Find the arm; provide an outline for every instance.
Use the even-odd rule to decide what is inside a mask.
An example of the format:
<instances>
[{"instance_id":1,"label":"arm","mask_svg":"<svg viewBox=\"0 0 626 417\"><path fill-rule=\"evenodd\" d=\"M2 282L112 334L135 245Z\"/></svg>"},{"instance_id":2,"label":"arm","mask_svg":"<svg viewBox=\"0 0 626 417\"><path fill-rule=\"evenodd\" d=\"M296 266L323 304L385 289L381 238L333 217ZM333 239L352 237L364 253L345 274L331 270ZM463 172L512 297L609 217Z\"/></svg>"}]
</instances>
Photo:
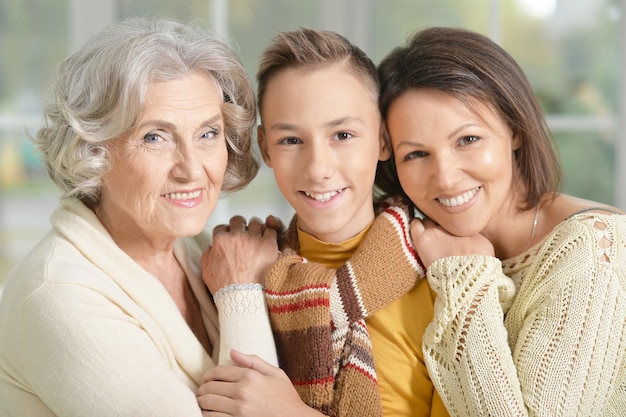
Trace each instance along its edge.
<instances>
[{"instance_id":1,"label":"arm","mask_svg":"<svg viewBox=\"0 0 626 417\"><path fill-rule=\"evenodd\" d=\"M267 277L267 301L279 351L281 366L296 384L297 391L307 404L323 412L344 407L357 415L380 415L380 399L373 369L374 365L369 338L363 318L400 296L414 286L422 271L408 236L409 228L407 212L400 207L392 207L377 217L365 238L351 259L337 271L310 262L287 250L272 267ZM357 385L359 390L340 388ZM348 405L359 402L356 410Z\"/></svg>"},{"instance_id":2,"label":"arm","mask_svg":"<svg viewBox=\"0 0 626 417\"><path fill-rule=\"evenodd\" d=\"M239 284L225 287L218 291L214 298L218 313L220 332L220 345L219 364L233 364L230 360L230 352L234 349L259 356L272 365L278 366L277 354L264 295L262 284Z\"/></svg>"},{"instance_id":3,"label":"arm","mask_svg":"<svg viewBox=\"0 0 626 417\"><path fill-rule=\"evenodd\" d=\"M458 392L445 401L452 415L472 415L489 414L525 416L590 416L601 415L612 407L617 410L620 405L619 390L624 388L626 332L626 314L624 232L626 228L623 217L617 221L565 222L544 244L533 262L520 272L521 288L503 323L497 312L499 297L495 296L505 279L497 266L472 268L470 256L438 261L429 269L428 278L438 295L435 313L436 320L425 336L424 346L434 381L442 393ZM486 288L485 295L459 296L450 283L455 281L461 287L472 281L472 275L493 276L492 283L479 281L474 288ZM600 230L609 232L610 239L598 239ZM481 272L461 276L460 270ZM456 298L462 302L454 308ZM485 266L494 262L487 260Z\"/></svg>"},{"instance_id":4,"label":"arm","mask_svg":"<svg viewBox=\"0 0 626 417\"><path fill-rule=\"evenodd\" d=\"M329 297L330 308L335 325L346 325L368 317L373 313L401 296L411 289L417 281L425 276L424 268L412 244L409 232L410 228L408 208L402 205L391 205L377 216L365 238L350 260L336 271L322 266L308 263L301 258L292 254L270 270L267 280L267 288L272 298L267 301L276 306L306 303L311 297L311 291L318 291L322 298ZM319 319L325 320L331 316L326 316ZM384 277L393 277L393 279L381 279ZM290 264L288 268L283 264Z\"/></svg>"},{"instance_id":5,"label":"arm","mask_svg":"<svg viewBox=\"0 0 626 417\"><path fill-rule=\"evenodd\" d=\"M266 271L277 258L278 251L276 230L266 227L257 219L252 219L247 227L244 217L236 216L230 219L230 224L217 226L213 233L213 244L206 249L202 256L203 280L213 294L218 313L220 333L220 345L219 364L230 363L229 356L231 349L237 349L246 353L257 355L276 366L278 362L262 285Z\"/></svg>"},{"instance_id":6,"label":"arm","mask_svg":"<svg viewBox=\"0 0 626 417\"><path fill-rule=\"evenodd\" d=\"M503 323L504 313L501 303L509 306L514 294L513 282L502 273L500 261L492 257L475 255L441 258L430 265L427 276L430 286L437 295L434 307L434 320L426 329L423 339L423 351L429 374L451 416L476 416L481 415L524 416L522 397L510 349L507 342L507 333Z\"/></svg>"},{"instance_id":7,"label":"arm","mask_svg":"<svg viewBox=\"0 0 626 417\"><path fill-rule=\"evenodd\" d=\"M177 365L175 356L166 340L158 337L161 333L158 328L152 328L153 323L139 308L137 316L124 311L130 304L118 305L108 297L85 286L56 283L40 289L23 304L21 317L16 324L21 329L20 346L24 346L24 364L20 371L30 381L35 392L56 415L68 417L89 415L94 417L153 416L201 416L194 391L189 387L196 384ZM142 317L141 322L134 317Z\"/></svg>"}]
</instances>

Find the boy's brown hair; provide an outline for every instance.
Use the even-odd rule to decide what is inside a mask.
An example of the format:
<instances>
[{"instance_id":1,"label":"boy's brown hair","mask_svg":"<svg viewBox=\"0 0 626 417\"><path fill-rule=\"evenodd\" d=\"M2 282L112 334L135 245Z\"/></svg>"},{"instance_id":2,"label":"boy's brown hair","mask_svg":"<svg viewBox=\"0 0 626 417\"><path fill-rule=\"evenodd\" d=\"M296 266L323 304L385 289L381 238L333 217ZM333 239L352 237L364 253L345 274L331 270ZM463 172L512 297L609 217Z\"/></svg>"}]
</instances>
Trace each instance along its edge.
<instances>
[{"instance_id":1,"label":"boy's brown hair","mask_svg":"<svg viewBox=\"0 0 626 417\"><path fill-rule=\"evenodd\" d=\"M348 39L335 32L302 28L294 31L279 32L264 51L261 57L257 74L258 108L262 118L262 104L267 86L271 78L281 71L292 68L311 69L317 69L324 66L337 65L344 65L348 69L371 90L374 100L377 101L380 89L380 85L376 67L372 60L359 48L351 43Z\"/></svg>"}]
</instances>

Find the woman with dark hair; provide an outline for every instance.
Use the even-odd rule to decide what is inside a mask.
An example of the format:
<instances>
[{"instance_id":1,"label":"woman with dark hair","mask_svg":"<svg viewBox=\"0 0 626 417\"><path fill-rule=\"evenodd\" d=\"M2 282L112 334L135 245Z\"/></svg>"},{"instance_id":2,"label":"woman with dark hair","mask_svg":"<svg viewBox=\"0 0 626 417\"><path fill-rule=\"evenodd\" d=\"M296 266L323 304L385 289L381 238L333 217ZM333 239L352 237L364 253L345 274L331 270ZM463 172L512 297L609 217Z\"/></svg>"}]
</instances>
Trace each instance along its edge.
<instances>
[{"instance_id":1,"label":"woman with dark hair","mask_svg":"<svg viewBox=\"0 0 626 417\"><path fill-rule=\"evenodd\" d=\"M377 184L383 195L404 194L426 217L412 222L411 231L416 248L427 269L427 278L436 295L434 319L424 335L423 346L429 372L451 415L460 416L618 416L626 411L626 217L620 209L560 193L561 171L553 142L537 99L521 68L507 52L484 36L463 29L433 28L418 32L405 46L395 49L380 63L381 91L380 105L392 145L393 156L378 167Z\"/></svg>"}]
</instances>

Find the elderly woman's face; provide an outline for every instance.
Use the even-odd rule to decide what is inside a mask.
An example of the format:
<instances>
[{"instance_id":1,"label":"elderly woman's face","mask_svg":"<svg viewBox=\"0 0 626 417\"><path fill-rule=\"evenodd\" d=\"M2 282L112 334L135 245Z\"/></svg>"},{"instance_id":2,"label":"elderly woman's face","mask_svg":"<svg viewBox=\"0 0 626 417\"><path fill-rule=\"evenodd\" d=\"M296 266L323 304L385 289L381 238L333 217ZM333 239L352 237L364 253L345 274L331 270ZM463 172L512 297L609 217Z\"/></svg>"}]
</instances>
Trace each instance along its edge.
<instances>
[{"instance_id":1,"label":"elderly woman's face","mask_svg":"<svg viewBox=\"0 0 626 417\"><path fill-rule=\"evenodd\" d=\"M179 237L197 234L203 229L219 198L228 158L224 132L224 122L222 114L222 96L212 81L205 76L195 73L179 79L151 84L147 94L144 114L138 129L111 142L111 170L104 176L100 205L97 211L99 217L120 247L123 242L135 242L143 240L157 243Z\"/></svg>"}]
</instances>

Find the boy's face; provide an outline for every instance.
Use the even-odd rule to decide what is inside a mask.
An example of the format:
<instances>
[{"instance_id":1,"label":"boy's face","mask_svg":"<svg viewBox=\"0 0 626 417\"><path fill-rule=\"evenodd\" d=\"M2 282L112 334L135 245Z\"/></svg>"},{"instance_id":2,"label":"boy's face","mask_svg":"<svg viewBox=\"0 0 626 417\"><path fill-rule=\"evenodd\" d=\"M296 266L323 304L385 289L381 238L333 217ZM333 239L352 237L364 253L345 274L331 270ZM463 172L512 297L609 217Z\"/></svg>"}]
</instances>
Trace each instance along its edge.
<instances>
[{"instance_id":1,"label":"boy's face","mask_svg":"<svg viewBox=\"0 0 626 417\"><path fill-rule=\"evenodd\" d=\"M274 75L267 85L262 108L263 118L258 137L263 157L268 166L273 169L277 184L281 192L294 209L301 229L322 241L337 243L354 237L372 222L374 218L372 190L378 159L388 159L390 152L383 139L380 113L377 106L375 94L348 70L341 66L333 65L312 70L288 69Z\"/></svg>"}]
</instances>

